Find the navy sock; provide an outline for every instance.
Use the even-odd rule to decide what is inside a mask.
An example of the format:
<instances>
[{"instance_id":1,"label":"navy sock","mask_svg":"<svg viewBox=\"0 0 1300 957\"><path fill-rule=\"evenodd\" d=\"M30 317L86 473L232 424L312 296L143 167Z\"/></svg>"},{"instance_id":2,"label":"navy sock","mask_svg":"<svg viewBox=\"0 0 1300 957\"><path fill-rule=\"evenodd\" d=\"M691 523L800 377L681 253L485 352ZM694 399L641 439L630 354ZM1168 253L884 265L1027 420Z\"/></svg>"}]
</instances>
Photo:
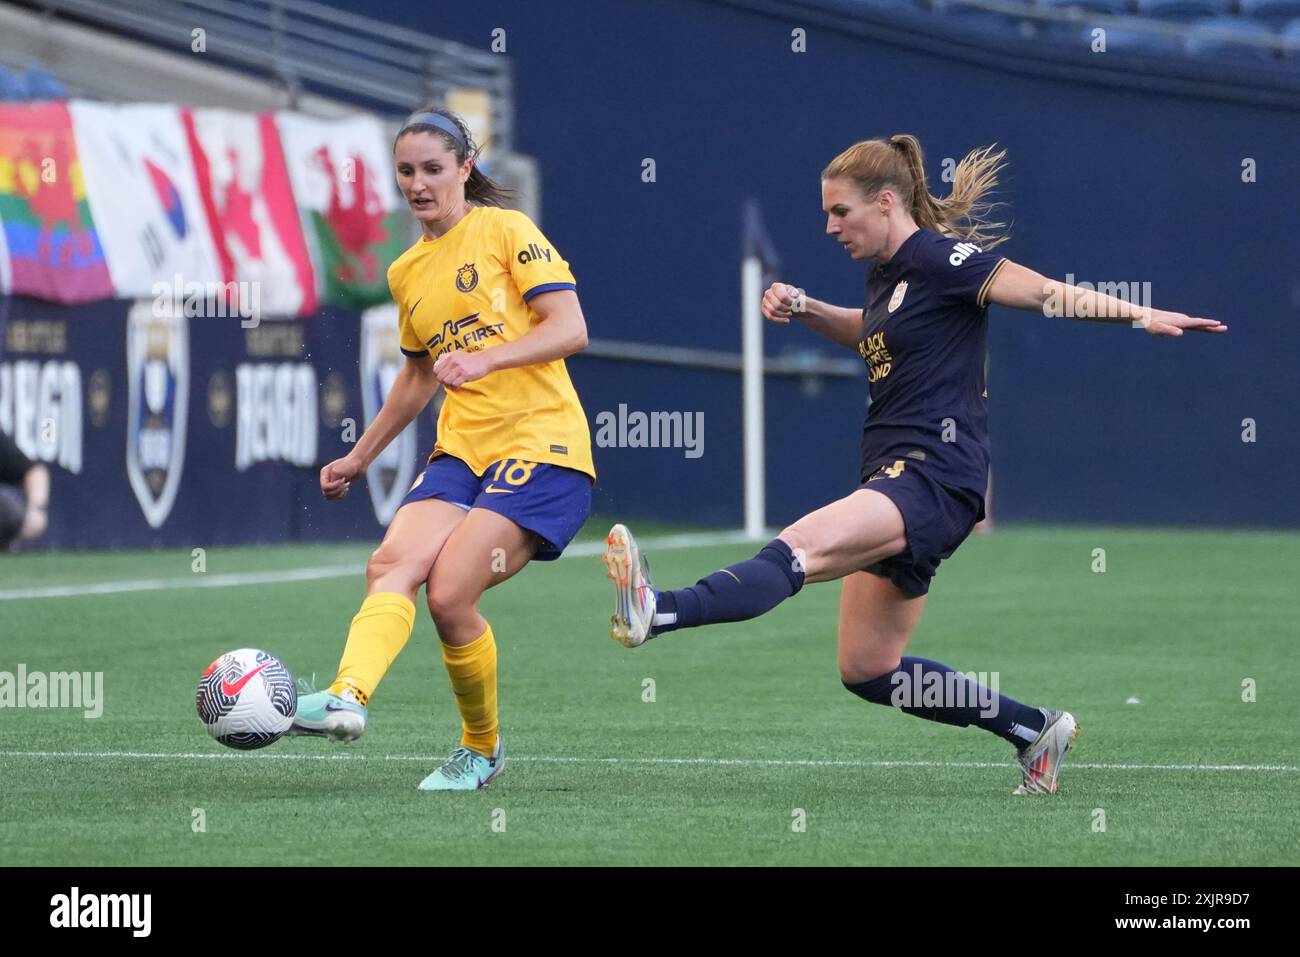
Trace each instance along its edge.
<instances>
[{"instance_id":1,"label":"navy sock","mask_svg":"<svg viewBox=\"0 0 1300 957\"><path fill-rule=\"evenodd\" d=\"M743 621L759 616L799 591L804 582L804 573L788 545L776 538L757 553L754 558L729 566L698 581L696 585L686 588L656 593L655 635L681 628L713 623Z\"/></svg>"},{"instance_id":2,"label":"navy sock","mask_svg":"<svg viewBox=\"0 0 1300 957\"><path fill-rule=\"evenodd\" d=\"M944 664L923 658L903 657L897 669L864 682L853 684L844 681L846 689L870 702L894 706L907 713L929 720L961 727L975 725L999 736L1021 749L1037 737L1045 722L1042 712L981 685Z\"/></svg>"}]
</instances>

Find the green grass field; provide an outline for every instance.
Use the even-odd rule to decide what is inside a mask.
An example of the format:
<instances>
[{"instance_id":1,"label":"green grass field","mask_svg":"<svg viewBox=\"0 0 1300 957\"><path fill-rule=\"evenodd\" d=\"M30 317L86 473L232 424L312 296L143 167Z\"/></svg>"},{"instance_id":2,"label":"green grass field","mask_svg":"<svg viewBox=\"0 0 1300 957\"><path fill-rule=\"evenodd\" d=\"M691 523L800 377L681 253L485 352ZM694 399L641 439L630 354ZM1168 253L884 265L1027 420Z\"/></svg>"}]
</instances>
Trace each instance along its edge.
<instances>
[{"instance_id":1,"label":"green grass field","mask_svg":"<svg viewBox=\"0 0 1300 957\"><path fill-rule=\"evenodd\" d=\"M674 634L631 652L606 637L612 593L597 556L533 565L483 602L499 642L502 726L510 757L504 774L485 792L429 795L414 786L458 740L458 719L427 614L372 702L370 729L352 746L289 738L252 755L228 751L207 737L194 714L194 688L202 668L222 651L251 644L281 656L297 676L328 684L364 587L361 574L279 583L13 599L18 590L150 579L188 586L202 578L362 564L365 547L211 549L205 576L192 574L187 552L11 556L0 560L0 671L104 671L105 713L95 721L74 710L0 710L0 844L5 864L450 864L1078 864L1087 865L1300 864L1300 662L1298 658L1300 535L1262 533L1003 528L990 538L973 538L941 569L911 651L966 670L998 672L1007 695L1074 711L1083 731L1055 798L1012 798L1018 779L1009 746L982 731L939 726L859 701L841 688L834 661L838 585L814 585L761 620ZM754 552L750 544L650 549L658 585L680 585ZM1106 573L1091 572L1094 548L1106 549ZM1242 702L1244 679L1255 681L1257 701ZM204 809L206 832L191 828L195 808ZM796 808L806 813L806 831L792 830ZM643 701L646 678L654 679L654 702Z\"/></svg>"}]
</instances>

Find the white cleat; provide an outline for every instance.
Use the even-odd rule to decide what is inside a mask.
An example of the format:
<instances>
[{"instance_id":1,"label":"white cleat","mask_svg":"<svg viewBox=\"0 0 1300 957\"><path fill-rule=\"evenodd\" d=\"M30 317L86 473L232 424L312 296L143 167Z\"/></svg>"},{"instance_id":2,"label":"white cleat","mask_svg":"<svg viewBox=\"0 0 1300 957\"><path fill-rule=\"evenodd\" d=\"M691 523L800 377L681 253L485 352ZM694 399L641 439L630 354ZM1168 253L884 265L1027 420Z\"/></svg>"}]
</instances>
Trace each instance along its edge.
<instances>
[{"instance_id":1,"label":"white cleat","mask_svg":"<svg viewBox=\"0 0 1300 957\"><path fill-rule=\"evenodd\" d=\"M1058 776L1067 754L1079 734L1079 727L1073 716L1067 712L1040 708L1046 719L1045 726L1035 741L1018 754L1017 759L1023 773L1023 783L1013 791L1013 795L1033 795L1056 794L1058 786Z\"/></svg>"},{"instance_id":2,"label":"white cleat","mask_svg":"<svg viewBox=\"0 0 1300 957\"><path fill-rule=\"evenodd\" d=\"M653 635L653 623L656 610L655 592L651 583L647 566L642 560L633 536L623 524L614 524L607 537L607 546L604 556L608 577L615 583L616 597L616 609L611 618L611 638L630 648L639 646Z\"/></svg>"}]
</instances>

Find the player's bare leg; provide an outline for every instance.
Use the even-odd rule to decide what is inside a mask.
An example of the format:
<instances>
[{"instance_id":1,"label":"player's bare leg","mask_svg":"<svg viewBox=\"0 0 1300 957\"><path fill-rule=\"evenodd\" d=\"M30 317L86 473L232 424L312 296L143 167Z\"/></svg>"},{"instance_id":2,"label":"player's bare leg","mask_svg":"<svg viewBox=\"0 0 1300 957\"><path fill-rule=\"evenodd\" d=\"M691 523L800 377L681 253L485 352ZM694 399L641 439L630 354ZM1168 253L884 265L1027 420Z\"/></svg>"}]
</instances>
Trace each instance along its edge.
<instances>
[{"instance_id":1,"label":"player's bare leg","mask_svg":"<svg viewBox=\"0 0 1300 957\"><path fill-rule=\"evenodd\" d=\"M413 601L420 586L426 582L437 558L455 530L467 519L468 511L452 503L436 499L426 499L410 503L399 509L380 544L367 563L367 595L383 592L400 593Z\"/></svg>"},{"instance_id":2,"label":"player's bare leg","mask_svg":"<svg viewBox=\"0 0 1300 957\"><path fill-rule=\"evenodd\" d=\"M443 642L455 646L464 646L479 636L485 623L478 611L478 602L485 591L513 577L532 559L540 543L536 535L496 512L475 507L465 514L465 520L456 528L423 580L427 580L426 597L429 610Z\"/></svg>"},{"instance_id":3,"label":"player's bare leg","mask_svg":"<svg viewBox=\"0 0 1300 957\"><path fill-rule=\"evenodd\" d=\"M449 538L427 579L426 598L442 644L443 655L462 720L462 739L444 764L426 777L419 785L420 790L472 790L487 786L504 768L505 753L498 722L495 639L490 626L477 610L483 592L517 574L534 556L541 540L509 519L490 510L475 508Z\"/></svg>"},{"instance_id":4,"label":"player's bare leg","mask_svg":"<svg viewBox=\"0 0 1300 957\"><path fill-rule=\"evenodd\" d=\"M452 533L466 519L466 510L442 500L428 499L407 504L398 510L382 541L366 565L366 600L353 622L336 678L328 690L301 695L290 734L320 736L339 741L353 741L364 732L368 717L369 697L408 639L414 616L414 597Z\"/></svg>"},{"instance_id":5,"label":"player's bare leg","mask_svg":"<svg viewBox=\"0 0 1300 957\"><path fill-rule=\"evenodd\" d=\"M900 553L907 547L903 516L889 496L871 489L858 490L805 516L782 531L778 538L787 543L802 566L806 583L832 581L856 572L865 566Z\"/></svg>"},{"instance_id":6,"label":"player's bare leg","mask_svg":"<svg viewBox=\"0 0 1300 957\"><path fill-rule=\"evenodd\" d=\"M870 573L859 571L845 577L842 582L837 640L839 673L844 684L856 684L895 670L920 620L928 596L909 596L887 579Z\"/></svg>"}]
</instances>

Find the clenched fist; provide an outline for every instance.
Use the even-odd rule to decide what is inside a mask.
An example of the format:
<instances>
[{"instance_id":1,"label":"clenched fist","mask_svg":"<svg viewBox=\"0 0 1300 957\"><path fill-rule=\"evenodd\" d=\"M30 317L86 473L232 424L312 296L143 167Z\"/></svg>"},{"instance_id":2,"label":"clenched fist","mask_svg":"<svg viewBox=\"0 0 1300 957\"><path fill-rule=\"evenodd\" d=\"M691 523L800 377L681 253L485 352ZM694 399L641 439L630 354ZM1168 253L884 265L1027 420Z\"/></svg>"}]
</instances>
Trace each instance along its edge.
<instances>
[{"instance_id":1,"label":"clenched fist","mask_svg":"<svg viewBox=\"0 0 1300 957\"><path fill-rule=\"evenodd\" d=\"M468 382L482 378L492 371L488 359L482 352L474 353L462 351L453 351L442 354L434 363L434 374L437 380L449 388L456 388Z\"/></svg>"},{"instance_id":2,"label":"clenched fist","mask_svg":"<svg viewBox=\"0 0 1300 957\"><path fill-rule=\"evenodd\" d=\"M337 500L345 497L353 480L365 470L348 455L327 464L322 468L320 475L320 485L323 496L328 500Z\"/></svg>"},{"instance_id":3,"label":"clenched fist","mask_svg":"<svg viewBox=\"0 0 1300 957\"><path fill-rule=\"evenodd\" d=\"M762 304L763 315L770 321L788 323L791 316L805 311L805 295L803 290L783 282L775 282L764 293Z\"/></svg>"}]
</instances>

